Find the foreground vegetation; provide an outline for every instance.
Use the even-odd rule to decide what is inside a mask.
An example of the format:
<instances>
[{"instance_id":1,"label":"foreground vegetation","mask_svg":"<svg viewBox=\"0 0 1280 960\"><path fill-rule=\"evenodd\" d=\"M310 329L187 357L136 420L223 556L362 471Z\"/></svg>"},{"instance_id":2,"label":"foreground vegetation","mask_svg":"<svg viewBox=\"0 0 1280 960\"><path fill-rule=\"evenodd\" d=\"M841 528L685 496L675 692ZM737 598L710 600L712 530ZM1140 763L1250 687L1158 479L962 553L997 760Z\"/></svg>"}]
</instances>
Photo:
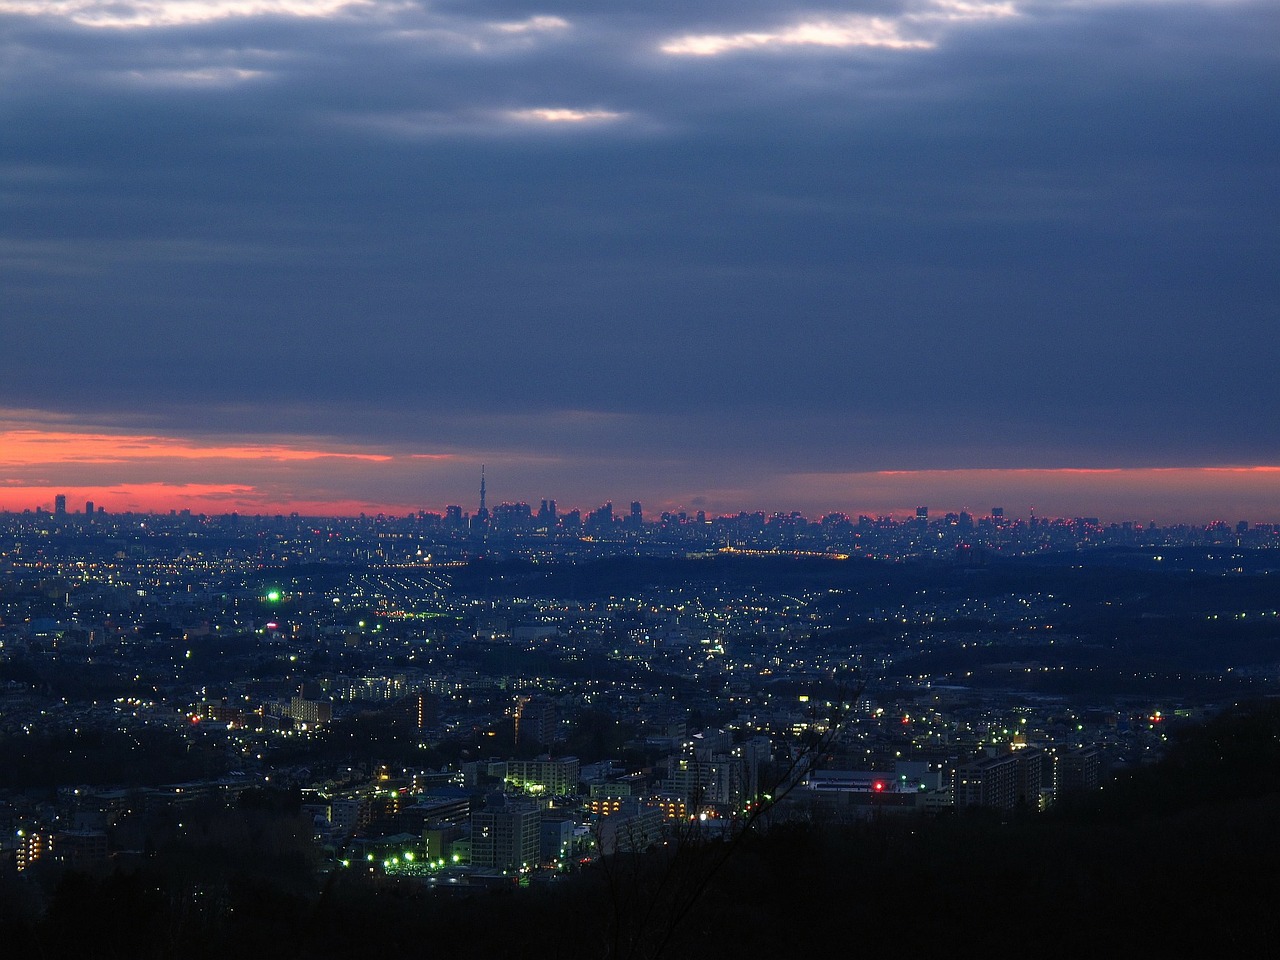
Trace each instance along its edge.
<instances>
[{"instance_id":1,"label":"foreground vegetation","mask_svg":"<svg viewBox=\"0 0 1280 960\"><path fill-rule=\"evenodd\" d=\"M210 958L268 952L279 958L395 956L726 957L746 954L796 956L815 950L870 954L947 950L964 943L967 953L1029 951L1041 956L1220 953L1268 949L1278 934L1274 903L1280 881L1280 703L1271 701L1235 710L1182 734L1165 761L1046 815L893 818L837 828L813 824L785 824L746 838L682 913L663 877L697 877L719 854L715 845L689 846L674 854L612 864L612 883L599 866L545 888L437 894L407 882L354 881L347 873L318 886L305 835L288 797L249 796L240 809L215 814L164 840L146 856L96 874L49 870L6 876L0 889L0 939L17 955L48 957Z\"/></svg>"}]
</instances>

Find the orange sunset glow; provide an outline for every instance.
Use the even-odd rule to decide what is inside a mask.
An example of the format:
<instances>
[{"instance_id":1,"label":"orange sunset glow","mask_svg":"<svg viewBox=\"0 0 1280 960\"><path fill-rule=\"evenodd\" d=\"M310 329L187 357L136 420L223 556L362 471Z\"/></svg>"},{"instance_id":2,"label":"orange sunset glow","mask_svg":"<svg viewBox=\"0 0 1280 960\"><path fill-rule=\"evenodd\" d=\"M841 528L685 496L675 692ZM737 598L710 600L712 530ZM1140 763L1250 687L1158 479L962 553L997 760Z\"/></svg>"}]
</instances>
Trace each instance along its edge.
<instances>
[{"instance_id":1,"label":"orange sunset glow","mask_svg":"<svg viewBox=\"0 0 1280 960\"><path fill-rule=\"evenodd\" d=\"M297 512L312 515L353 515L372 512L408 512L420 506L391 496L363 497L360 491L385 487L388 475L415 473L459 459L451 454L395 454L320 443L313 438L273 439L261 442L228 443L224 437L205 440L162 435L55 428L26 424L0 430L0 510L49 509L56 494L67 493L75 510L89 500L113 512L165 512L177 509L209 514L230 513L268 514Z\"/></svg>"},{"instance_id":2,"label":"orange sunset glow","mask_svg":"<svg viewBox=\"0 0 1280 960\"><path fill-rule=\"evenodd\" d=\"M480 462L501 462L509 500L545 495L548 483L564 484L550 491L588 508L607 498L645 500L654 509L704 509L713 514L747 510L863 513L905 516L924 503L936 512L965 510L983 516L995 505L1004 506L1011 516L1099 516L1110 519L1206 522L1215 519L1280 520L1280 467L1267 465L1158 468L959 469L785 473L761 476L728 491L711 483L672 496L660 468L624 480L626 488L604 494L533 474L540 462L516 453L391 451L304 437L233 443L222 437L202 439L27 422L0 429L0 511L51 509L56 494L66 494L74 511L88 499L112 512L167 512L324 515L403 514L422 509L438 511L453 501L471 505ZM538 483L542 489L521 490L521 483Z\"/></svg>"},{"instance_id":3,"label":"orange sunset glow","mask_svg":"<svg viewBox=\"0 0 1280 960\"><path fill-rule=\"evenodd\" d=\"M75 498L68 505L72 513L83 510L83 501L91 501L113 512L149 513L188 510L195 514L226 514L269 515L293 513L309 516L351 516L382 513L404 514L418 508L405 504L386 504L357 500L283 499L266 490L239 484L185 484L140 483L108 486L79 486L67 489L50 487L10 486L0 488L0 511L18 512L38 507L51 512L56 493L66 492Z\"/></svg>"},{"instance_id":4,"label":"orange sunset glow","mask_svg":"<svg viewBox=\"0 0 1280 960\"><path fill-rule=\"evenodd\" d=\"M97 464L156 459L195 460L203 459L301 461L332 457L381 462L391 460L390 456L373 453L307 449L276 443L255 443L232 445L216 443L201 443L182 438L138 435L76 432L56 432L32 429L0 430L0 468L36 463L50 464L59 463Z\"/></svg>"}]
</instances>

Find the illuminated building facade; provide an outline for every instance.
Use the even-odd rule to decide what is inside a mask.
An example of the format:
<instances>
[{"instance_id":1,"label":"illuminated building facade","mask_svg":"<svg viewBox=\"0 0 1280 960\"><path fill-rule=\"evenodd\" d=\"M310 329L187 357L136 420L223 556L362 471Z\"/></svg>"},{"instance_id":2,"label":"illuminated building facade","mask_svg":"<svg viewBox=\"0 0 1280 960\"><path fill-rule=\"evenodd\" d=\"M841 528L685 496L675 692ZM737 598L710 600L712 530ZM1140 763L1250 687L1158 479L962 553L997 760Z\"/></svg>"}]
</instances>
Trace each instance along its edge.
<instances>
[{"instance_id":1,"label":"illuminated building facade","mask_svg":"<svg viewBox=\"0 0 1280 960\"><path fill-rule=\"evenodd\" d=\"M542 795L569 795L577 792L580 778L580 763L577 757L567 757L556 759L544 757L532 760L511 760L507 761L506 783L510 788L531 794Z\"/></svg>"},{"instance_id":2,"label":"illuminated building facade","mask_svg":"<svg viewBox=\"0 0 1280 960\"><path fill-rule=\"evenodd\" d=\"M1024 808L1036 810L1040 804L1043 758L1043 752L1036 748L1025 748L959 765L953 787L953 800L956 808L977 806L1008 810Z\"/></svg>"},{"instance_id":3,"label":"illuminated building facade","mask_svg":"<svg viewBox=\"0 0 1280 960\"><path fill-rule=\"evenodd\" d=\"M513 871L536 865L539 860L541 836L541 810L533 803L509 803L471 814L471 862L474 866Z\"/></svg>"}]
</instances>

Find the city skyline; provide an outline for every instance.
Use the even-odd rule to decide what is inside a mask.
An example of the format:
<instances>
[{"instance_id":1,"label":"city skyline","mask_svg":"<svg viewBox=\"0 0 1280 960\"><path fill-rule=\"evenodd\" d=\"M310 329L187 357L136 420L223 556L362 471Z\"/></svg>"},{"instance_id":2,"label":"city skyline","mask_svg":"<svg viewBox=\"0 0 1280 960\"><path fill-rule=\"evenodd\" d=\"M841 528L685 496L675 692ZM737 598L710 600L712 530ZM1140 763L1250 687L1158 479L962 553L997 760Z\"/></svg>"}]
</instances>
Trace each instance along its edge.
<instances>
[{"instance_id":1,"label":"city skyline","mask_svg":"<svg viewBox=\"0 0 1280 960\"><path fill-rule=\"evenodd\" d=\"M696 498L691 505L660 498L643 499L629 494L572 500L519 493L488 500L489 506L549 504L562 515L574 509L584 514L607 503L620 509L645 502L645 520L650 522L663 513L705 513L708 518L753 513L777 515L797 512L813 520L832 514L907 520L924 508L933 520L950 513L989 518L996 511L1011 521L1095 516L1103 523L1135 522L1145 524L1203 526L1221 522L1276 523L1277 514L1268 512L1280 470L1254 468L1242 470L1158 471L1065 471L1085 492L1047 500L1050 508L997 495L1020 489L992 471L940 471L920 477L891 471L858 477L860 493L850 493L840 505L814 506L821 502L799 493L792 503L777 502L762 506ZM432 502L381 504L357 501L285 500L274 502L262 498L249 486L126 484L109 487L81 485L70 491L46 487L0 487L0 513L39 512L74 515L93 512L155 514L183 512L199 515L279 515L351 517L359 515L409 516L426 512L444 516L449 509L460 508L465 516L485 514L484 473L477 493ZM1181 479L1186 509L1178 512L1168 502L1147 512L1097 510L1099 500L1089 500L1089 483L1097 490L1111 487L1127 497L1129 506L1148 500L1152 476ZM1233 512L1205 513L1204 504L1231 484L1244 493ZM1024 483L1022 489L1045 493L1044 472L1008 471ZM996 492L987 508L976 497L956 500L957 482L971 493ZM818 478L817 489L826 491L829 478ZM913 499L903 495L912 491L921 494ZM1246 499L1250 490L1255 490L1253 502ZM519 477L509 483L519 489Z\"/></svg>"},{"instance_id":2,"label":"city skyline","mask_svg":"<svg viewBox=\"0 0 1280 960\"><path fill-rule=\"evenodd\" d=\"M1280 9L1264 0L833 0L827 3L631 3L351 0L0 0L7 80L0 98L0 328L6 347L0 399L0 509L50 508L58 492L116 510L322 514L401 513L472 501L481 463L491 468L491 502L555 497L583 508L638 499L657 509L907 514L916 506L1165 522L1280 521L1280 336L1280 135Z\"/></svg>"}]
</instances>

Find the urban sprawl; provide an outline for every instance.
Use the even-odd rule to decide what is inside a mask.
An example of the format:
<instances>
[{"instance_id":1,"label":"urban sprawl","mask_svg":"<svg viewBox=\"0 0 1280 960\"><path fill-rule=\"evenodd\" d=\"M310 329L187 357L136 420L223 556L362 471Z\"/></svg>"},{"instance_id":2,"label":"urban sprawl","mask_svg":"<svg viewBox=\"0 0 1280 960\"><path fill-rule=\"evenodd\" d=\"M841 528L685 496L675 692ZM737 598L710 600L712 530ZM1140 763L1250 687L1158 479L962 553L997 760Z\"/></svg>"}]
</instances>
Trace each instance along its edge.
<instances>
[{"instance_id":1,"label":"urban sprawl","mask_svg":"<svg viewBox=\"0 0 1280 960\"><path fill-rule=\"evenodd\" d=\"M1280 567L1280 526L1241 521L1193 527L954 513L893 518L748 514L644 513L640 504L560 513L553 501L479 509L356 518L112 513L98 507L0 514L0 729L9 768L0 785L1 855L20 871L55 863L87 868L137 859L216 809L286 792L294 796L316 874L351 872L454 888L551 882L614 852L657 848L693 831L711 839L766 822L840 823L905 815L958 816L974 808L1030 815L1160 757L1171 727L1276 687L1278 658L1248 641L1277 617L1270 578Z\"/></svg>"}]
</instances>

